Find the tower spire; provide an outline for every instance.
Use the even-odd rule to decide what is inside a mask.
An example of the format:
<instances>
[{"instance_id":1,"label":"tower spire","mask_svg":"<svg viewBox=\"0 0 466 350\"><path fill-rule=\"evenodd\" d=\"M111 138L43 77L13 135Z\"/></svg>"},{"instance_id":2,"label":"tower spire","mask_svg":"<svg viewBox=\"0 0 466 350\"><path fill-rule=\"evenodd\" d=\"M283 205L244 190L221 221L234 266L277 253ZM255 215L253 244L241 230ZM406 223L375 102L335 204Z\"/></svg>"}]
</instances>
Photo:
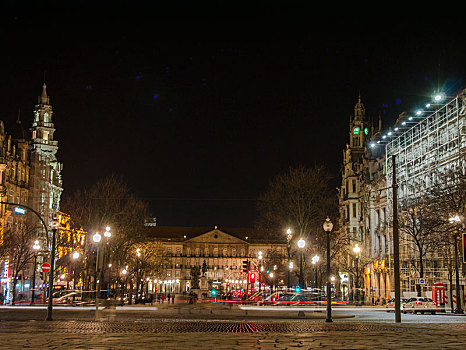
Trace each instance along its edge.
<instances>
[{"instance_id":1,"label":"tower spire","mask_svg":"<svg viewBox=\"0 0 466 350\"><path fill-rule=\"evenodd\" d=\"M46 85L44 81L42 88L42 92L41 95L38 99L39 104L49 104L49 97L47 95L46 89Z\"/></svg>"},{"instance_id":2,"label":"tower spire","mask_svg":"<svg viewBox=\"0 0 466 350\"><path fill-rule=\"evenodd\" d=\"M361 95L359 91L358 96L358 101L356 105L355 104L354 112L355 120L358 120L363 121L365 117L365 107L363 103L361 101Z\"/></svg>"}]
</instances>

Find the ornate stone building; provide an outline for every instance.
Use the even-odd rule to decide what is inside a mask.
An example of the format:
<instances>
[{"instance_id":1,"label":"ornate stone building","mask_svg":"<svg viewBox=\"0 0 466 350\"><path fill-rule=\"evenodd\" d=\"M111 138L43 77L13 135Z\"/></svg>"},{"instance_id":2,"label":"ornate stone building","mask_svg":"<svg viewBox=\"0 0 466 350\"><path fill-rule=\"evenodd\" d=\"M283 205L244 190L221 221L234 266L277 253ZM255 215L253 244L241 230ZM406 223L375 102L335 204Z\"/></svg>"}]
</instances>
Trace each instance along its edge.
<instances>
[{"instance_id":1,"label":"ornate stone building","mask_svg":"<svg viewBox=\"0 0 466 350\"><path fill-rule=\"evenodd\" d=\"M203 227L166 227L156 226L148 228L150 237L163 243L164 267L162 274L152 281L149 286L150 290L178 292L189 291L192 286L191 268L197 267L205 270L201 279L200 290L207 290L215 286L220 289L227 290L233 290L247 287L246 274L242 272L243 261L249 261L252 271L268 270L277 271L272 279L267 275L267 281L264 273L263 283L279 285L285 285L287 272L283 268L286 264L287 243L265 241L254 231L250 229L233 228L219 229L215 225L214 229Z\"/></svg>"},{"instance_id":2,"label":"ornate stone building","mask_svg":"<svg viewBox=\"0 0 466 350\"><path fill-rule=\"evenodd\" d=\"M58 162L56 155L58 148L58 142L54 138L54 134L55 130L52 117L52 108L49 97L44 82L41 95L38 98L38 103L35 107L34 112L34 119L30 130L31 134L30 147L30 161L31 165L30 176L30 187L29 206L41 214L46 224L49 226L51 221L58 213L60 197L63 190L61 174L62 164Z\"/></svg>"},{"instance_id":3,"label":"ornate stone building","mask_svg":"<svg viewBox=\"0 0 466 350\"><path fill-rule=\"evenodd\" d=\"M7 203L23 205L32 208L41 216L48 228L53 217L58 216L60 198L63 189L61 175L62 165L57 160L56 155L58 148L58 143L54 138L55 129L52 119L52 108L44 82L41 94L38 98L38 102L33 111L33 121L28 133L24 128L19 114L14 127L10 132L6 131L2 121L0 121L0 202L4 202L0 206L0 244L3 244L3 235L6 229L25 220L25 216L15 215L13 205ZM11 279L8 271L5 271L5 266L11 267L9 263L4 263L0 269L3 295L7 289ZM38 222L35 238L41 241L41 246L46 249L45 245L51 241L45 234L45 230L42 223ZM19 282L16 287L23 290L26 283ZM29 275L26 270L20 276ZM9 257L0 257L5 262Z\"/></svg>"},{"instance_id":4,"label":"ornate stone building","mask_svg":"<svg viewBox=\"0 0 466 350\"><path fill-rule=\"evenodd\" d=\"M357 244L361 249L358 260L359 278L359 296L365 296L366 301L382 297L386 298L390 297L390 279L388 266L390 262L390 240L387 223L386 206L387 208L385 178L385 159L383 151L379 148L367 149L368 141L381 133L381 123L380 118L377 132L369 123L365 108L360 95L354 109L354 116L350 116L349 135L349 141L343 153L342 182L339 195L340 225L342 231L346 233L350 241L350 252L344 265L350 267L348 271L340 270L340 278L343 295L349 297L355 286L356 258L351 249Z\"/></svg>"},{"instance_id":5,"label":"ornate stone building","mask_svg":"<svg viewBox=\"0 0 466 350\"><path fill-rule=\"evenodd\" d=\"M350 141L343 155L342 182L339 199L341 228L347 233L352 245L358 243L361 248L360 259L360 271L364 284L361 288L367 301L383 298L387 299L394 296L393 275L393 240L392 203L393 199L392 182L392 156L396 156L399 213L401 214L410 208L410 203L426 194L434 183L437 175L447 169L461 169L465 173L466 165L462 160L466 151L466 90L463 90L444 103L428 103L425 110L415 114L401 113L393 128L383 133L380 119L378 129L375 133L373 128L367 129L364 106L360 97L355 107L355 113L350 122ZM419 290L424 295L430 296L433 282L448 285L448 270L446 261L435 248L427 251L424 260L424 274L421 288L418 252L412 237L403 230L404 217L400 214L400 243L401 285L403 297L414 296ZM349 275L348 287L354 288L354 283ZM340 276L344 274L351 275L349 271L341 271Z\"/></svg>"}]
</instances>

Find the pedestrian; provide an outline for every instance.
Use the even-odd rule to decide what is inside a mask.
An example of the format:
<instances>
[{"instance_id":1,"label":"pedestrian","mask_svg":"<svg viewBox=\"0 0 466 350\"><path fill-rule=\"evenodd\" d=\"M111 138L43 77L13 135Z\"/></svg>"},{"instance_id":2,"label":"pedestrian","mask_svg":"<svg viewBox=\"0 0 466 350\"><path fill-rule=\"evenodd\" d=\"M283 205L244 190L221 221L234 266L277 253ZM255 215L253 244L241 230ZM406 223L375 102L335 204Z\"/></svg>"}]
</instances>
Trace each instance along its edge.
<instances>
[{"instance_id":1,"label":"pedestrian","mask_svg":"<svg viewBox=\"0 0 466 350\"><path fill-rule=\"evenodd\" d=\"M172 299L172 304L174 304L174 302L175 296L173 292L171 297Z\"/></svg>"},{"instance_id":2,"label":"pedestrian","mask_svg":"<svg viewBox=\"0 0 466 350\"><path fill-rule=\"evenodd\" d=\"M165 296L163 293L161 296L161 302L164 303Z\"/></svg>"}]
</instances>

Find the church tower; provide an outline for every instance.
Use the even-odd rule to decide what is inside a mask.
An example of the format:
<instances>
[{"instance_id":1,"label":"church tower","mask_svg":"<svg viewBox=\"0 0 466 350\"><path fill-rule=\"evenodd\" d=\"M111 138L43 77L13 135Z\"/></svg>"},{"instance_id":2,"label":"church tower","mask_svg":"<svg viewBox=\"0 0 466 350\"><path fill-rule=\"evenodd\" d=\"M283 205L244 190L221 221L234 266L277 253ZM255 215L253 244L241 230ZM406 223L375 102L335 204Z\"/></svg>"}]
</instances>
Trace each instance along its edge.
<instances>
[{"instance_id":1,"label":"church tower","mask_svg":"<svg viewBox=\"0 0 466 350\"><path fill-rule=\"evenodd\" d=\"M30 154L31 167L30 180L30 189L29 204L35 211L39 212L48 226L53 218L58 213L60 197L63 190L61 174L62 164L58 162L56 155L58 150L58 142L54 138L55 130L52 117L52 108L49 97L46 90L46 84L44 83L42 89L42 93L38 98L38 102L34 110L34 118L31 129Z\"/></svg>"},{"instance_id":2,"label":"church tower","mask_svg":"<svg viewBox=\"0 0 466 350\"><path fill-rule=\"evenodd\" d=\"M363 190L364 172L365 146L369 136L369 127L366 120L365 107L361 100L360 94L354 109L354 115L350 116L349 133L349 143L343 153L342 182L339 199L340 215L340 226L347 234L354 243L362 243L364 238L363 231L363 209L362 205L363 201L362 194Z\"/></svg>"}]
</instances>

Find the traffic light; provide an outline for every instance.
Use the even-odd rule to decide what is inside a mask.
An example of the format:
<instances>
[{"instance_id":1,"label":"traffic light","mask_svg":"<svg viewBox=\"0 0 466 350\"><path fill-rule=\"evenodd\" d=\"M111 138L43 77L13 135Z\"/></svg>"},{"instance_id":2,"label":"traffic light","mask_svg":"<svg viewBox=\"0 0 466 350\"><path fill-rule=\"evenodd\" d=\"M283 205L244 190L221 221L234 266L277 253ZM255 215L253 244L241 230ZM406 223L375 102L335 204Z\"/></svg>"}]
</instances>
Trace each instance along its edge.
<instances>
[{"instance_id":1,"label":"traffic light","mask_svg":"<svg viewBox=\"0 0 466 350\"><path fill-rule=\"evenodd\" d=\"M250 284L251 283L255 283L256 277L256 276L255 272L250 272L249 277Z\"/></svg>"},{"instance_id":2,"label":"traffic light","mask_svg":"<svg viewBox=\"0 0 466 350\"><path fill-rule=\"evenodd\" d=\"M211 288L211 295L212 297L216 297L218 292L217 289L213 288L212 290Z\"/></svg>"},{"instance_id":3,"label":"traffic light","mask_svg":"<svg viewBox=\"0 0 466 350\"><path fill-rule=\"evenodd\" d=\"M297 292L295 293L300 293L301 291L301 287L300 286L296 286L295 291Z\"/></svg>"},{"instance_id":4,"label":"traffic light","mask_svg":"<svg viewBox=\"0 0 466 350\"><path fill-rule=\"evenodd\" d=\"M243 261L242 267L242 271L246 273L249 271L249 262L250 261L247 260Z\"/></svg>"}]
</instances>

